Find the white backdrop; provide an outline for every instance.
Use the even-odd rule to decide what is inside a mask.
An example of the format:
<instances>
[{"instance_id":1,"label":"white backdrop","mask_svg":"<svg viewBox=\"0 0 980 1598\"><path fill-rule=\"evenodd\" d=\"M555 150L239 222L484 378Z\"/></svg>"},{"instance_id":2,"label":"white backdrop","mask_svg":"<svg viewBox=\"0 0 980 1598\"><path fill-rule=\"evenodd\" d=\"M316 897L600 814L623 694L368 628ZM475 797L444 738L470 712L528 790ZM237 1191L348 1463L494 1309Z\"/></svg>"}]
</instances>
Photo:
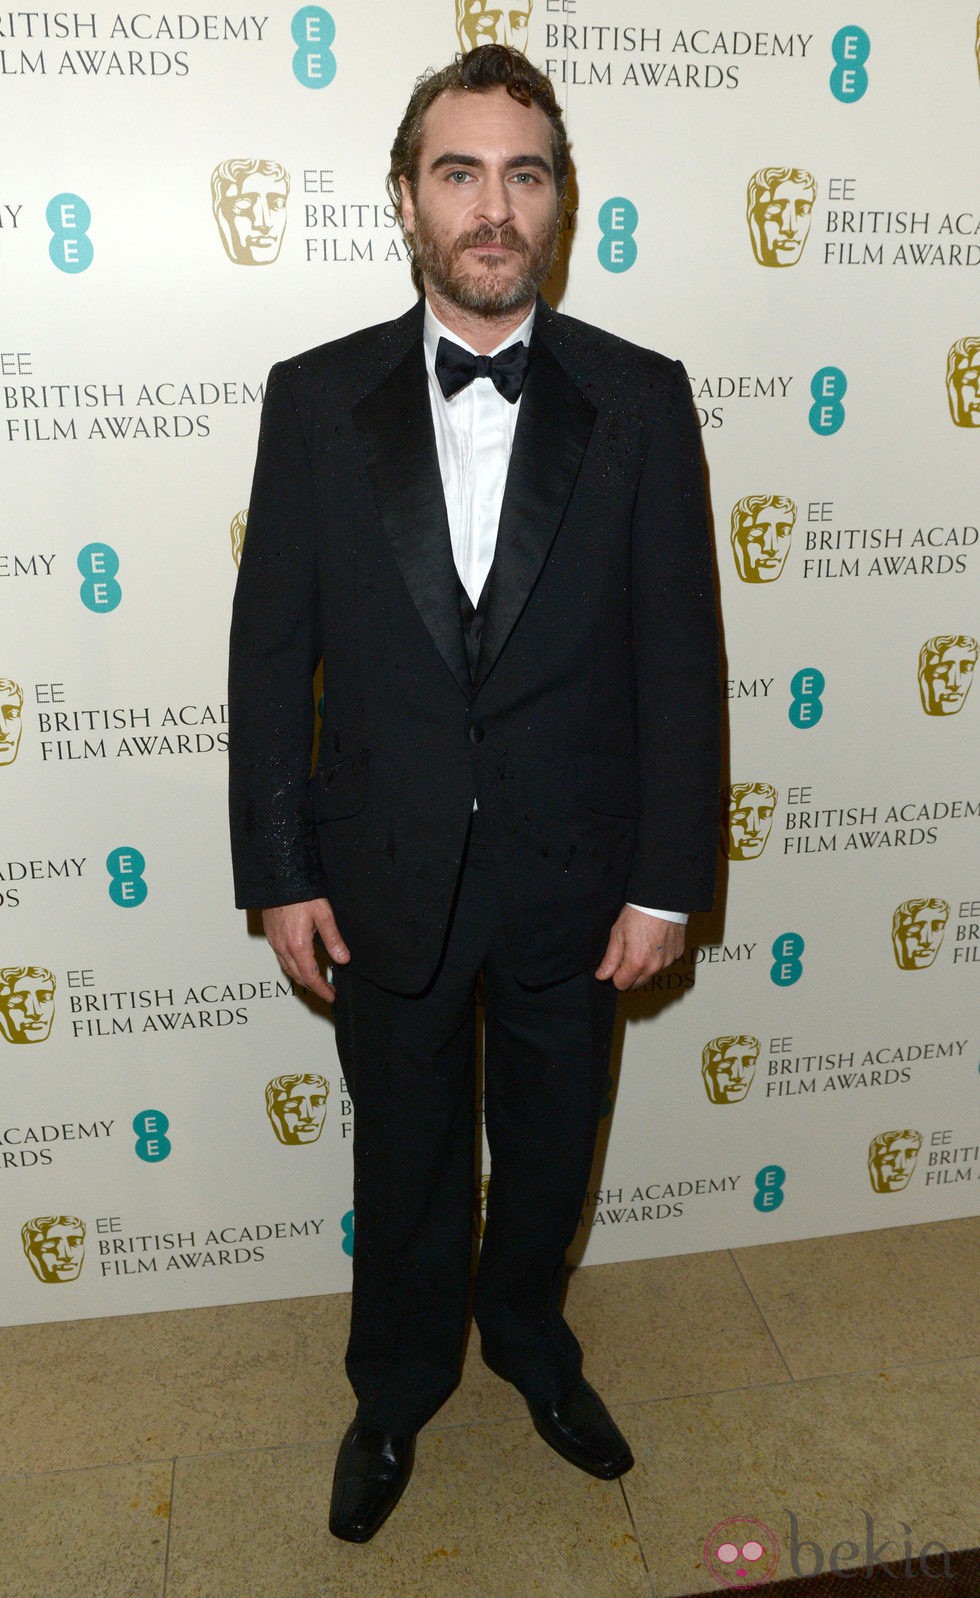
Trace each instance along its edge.
<instances>
[{"instance_id":1,"label":"white backdrop","mask_svg":"<svg viewBox=\"0 0 980 1598\"><path fill-rule=\"evenodd\" d=\"M905 1223L973 1212L977 1187L980 928L977 766L978 513L980 208L971 172L980 110L977 1L865 0L858 28L814 0L517 0L507 12L470 0L463 27L512 33L553 76L566 109L577 173L563 309L685 360L704 427L724 619L732 797L719 912L693 921L691 951L655 992L626 1005L615 1100L581 1233L587 1262L655 1255ZM328 1020L291 995L270 953L234 910L225 832L225 649L240 515L247 502L264 377L272 360L407 308L413 291L383 184L387 150L416 74L457 49L455 0L336 0L296 12L94 11L0 12L2 334L0 338L4 622L0 644L0 1263L5 1321L27 1322L341 1290L349 1281L351 1119Z\"/></svg>"}]
</instances>

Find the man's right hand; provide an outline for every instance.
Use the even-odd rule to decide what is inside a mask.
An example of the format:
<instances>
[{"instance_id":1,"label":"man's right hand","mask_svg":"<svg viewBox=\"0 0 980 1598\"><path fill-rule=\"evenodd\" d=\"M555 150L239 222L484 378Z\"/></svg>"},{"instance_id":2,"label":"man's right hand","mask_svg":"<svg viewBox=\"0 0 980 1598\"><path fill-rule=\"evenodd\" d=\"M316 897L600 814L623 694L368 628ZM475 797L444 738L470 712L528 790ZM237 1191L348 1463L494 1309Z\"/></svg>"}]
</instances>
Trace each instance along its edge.
<instances>
[{"instance_id":1,"label":"man's right hand","mask_svg":"<svg viewBox=\"0 0 980 1598\"><path fill-rule=\"evenodd\" d=\"M325 897L262 910L263 929L284 973L293 981L331 1003L335 997L335 989L322 975L315 957L314 936L318 932L332 964L347 964L350 959L350 954L339 932L330 903Z\"/></svg>"}]
</instances>

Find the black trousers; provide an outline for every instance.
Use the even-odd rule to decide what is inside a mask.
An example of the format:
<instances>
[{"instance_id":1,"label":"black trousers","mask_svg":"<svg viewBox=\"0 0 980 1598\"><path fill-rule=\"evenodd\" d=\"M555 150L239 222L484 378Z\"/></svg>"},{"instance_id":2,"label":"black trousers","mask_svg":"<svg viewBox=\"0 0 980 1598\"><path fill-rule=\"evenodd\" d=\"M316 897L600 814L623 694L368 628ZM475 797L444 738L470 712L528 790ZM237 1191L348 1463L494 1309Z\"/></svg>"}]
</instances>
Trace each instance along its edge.
<instances>
[{"instance_id":1,"label":"black trousers","mask_svg":"<svg viewBox=\"0 0 980 1598\"><path fill-rule=\"evenodd\" d=\"M337 1045L354 1108L354 1206L353 1307L346 1365L364 1423L396 1431L417 1431L449 1396L460 1375L474 1240L474 1195L476 983L482 971L484 1008L484 1112L491 1162L486 1218L475 1285L474 1312L486 1361L535 1402L553 1401L576 1379L582 1352L560 1311L564 1256L580 1220L608 1076L616 991L587 972L534 992L521 986L504 942L498 910L493 859L477 814L474 819L442 962L431 985L418 997L390 993L343 967L335 969Z\"/></svg>"}]
</instances>

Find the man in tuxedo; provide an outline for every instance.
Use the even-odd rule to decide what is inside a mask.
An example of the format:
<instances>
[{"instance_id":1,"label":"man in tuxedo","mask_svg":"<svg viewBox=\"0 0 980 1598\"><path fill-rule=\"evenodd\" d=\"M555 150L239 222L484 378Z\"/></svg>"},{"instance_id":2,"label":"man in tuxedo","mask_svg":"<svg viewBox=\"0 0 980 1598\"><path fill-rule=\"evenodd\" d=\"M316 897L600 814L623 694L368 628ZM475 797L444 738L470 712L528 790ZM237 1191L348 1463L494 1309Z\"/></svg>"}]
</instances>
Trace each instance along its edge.
<instances>
[{"instance_id":1,"label":"man in tuxedo","mask_svg":"<svg viewBox=\"0 0 980 1598\"><path fill-rule=\"evenodd\" d=\"M278 364L269 377L233 623L230 699L231 807L238 904L263 909L266 934L288 976L334 1004L338 1050L354 1105L354 1286L347 1370L359 1404L337 1460L329 1526L341 1539L367 1541L394 1506L411 1473L416 1434L459 1381L473 1248L475 987L483 977L485 1116L492 1166L473 1307L485 1362L520 1390L542 1438L577 1467L609 1480L633 1465L628 1445L581 1370L581 1349L560 1312L564 1254L580 1219L606 1085L617 991L639 988L683 951L685 913L711 904L717 825L719 679L699 432L682 366L551 311L536 293L553 260L570 158L552 85L517 52L491 43L418 82L395 141L388 184L412 249L419 304L404 316ZM323 709L315 765L312 677L322 661ZM331 969L326 981L315 959L319 937Z\"/></svg>"}]
</instances>

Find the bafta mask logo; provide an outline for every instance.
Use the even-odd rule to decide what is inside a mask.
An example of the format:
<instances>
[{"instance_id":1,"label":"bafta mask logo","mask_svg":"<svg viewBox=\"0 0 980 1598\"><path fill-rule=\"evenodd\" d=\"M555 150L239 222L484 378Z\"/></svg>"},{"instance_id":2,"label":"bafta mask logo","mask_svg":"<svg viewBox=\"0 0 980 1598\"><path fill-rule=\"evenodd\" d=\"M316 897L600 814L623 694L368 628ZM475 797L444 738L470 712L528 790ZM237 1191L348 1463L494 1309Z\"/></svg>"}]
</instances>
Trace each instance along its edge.
<instances>
[{"instance_id":1,"label":"bafta mask logo","mask_svg":"<svg viewBox=\"0 0 980 1598\"><path fill-rule=\"evenodd\" d=\"M713 1104L727 1104L740 1102L747 1097L753 1081L760 1049L760 1040L750 1035L722 1035L708 1041L702 1052L702 1077L709 1102Z\"/></svg>"},{"instance_id":2,"label":"bafta mask logo","mask_svg":"<svg viewBox=\"0 0 980 1598\"><path fill-rule=\"evenodd\" d=\"M903 1190L907 1185L914 1171L923 1136L916 1130L905 1129L879 1133L872 1138L868 1152L868 1171L873 1190L877 1193L891 1193Z\"/></svg>"},{"instance_id":3,"label":"bafta mask logo","mask_svg":"<svg viewBox=\"0 0 980 1598\"><path fill-rule=\"evenodd\" d=\"M47 1041L54 1016L55 977L47 968L32 966L13 966L0 969L0 1034L12 1044L32 1044Z\"/></svg>"},{"instance_id":4,"label":"bafta mask logo","mask_svg":"<svg viewBox=\"0 0 980 1598\"><path fill-rule=\"evenodd\" d=\"M76 1280L80 1274L84 1258L85 1223L76 1216L60 1215L31 1219L24 1224L21 1231L24 1252L37 1278L43 1283L62 1283Z\"/></svg>"},{"instance_id":5,"label":"bafta mask logo","mask_svg":"<svg viewBox=\"0 0 980 1598\"><path fill-rule=\"evenodd\" d=\"M816 193L816 180L805 169L774 166L758 170L749 181L747 188L747 220L755 258L760 265L768 267L792 267L799 261L809 232Z\"/></svg>"},{"instance_id":6,"label":"bafta mask logo","mask_svg":"<svg viewBox=\"0 0 980 1598\"><path fill-rule=\"evenodd\" d=\"M23 692L20 686L11 679L0 678L0 766L9 765L16 760L19 748L22 726Z\"/></svg>"},{"instance_id":7,"label":"bafta mask logo","mask_svg":"<svg viewBox=\"0 0 980 1598\"><path fill-rule=\"evenodd\" d=\"M768 841L778 797L777 791L769 782L737 782L728 789L728 804L723 820L723 840L728 858L733 861L754 860L762 854Z\"/></svg>"},{"instance_id":8,"label":"bafta mask logo","mask_svg":"<svg viewBox=\"0 0 980 1598\"><path fill-rule=\"evenodd\" d=\"M286 205L290 182L289 175L279 163L267 160L229 159L215 167L211 178L213 212L226 254L236 264L262 266L274 262L278 257L286 222Z\"/></svg>"},{"instance_id":9,"label":"bafta mask logo","mask_svg":"<svg viewBox=\"0 0 980 1598\"><path fill-rule=\"evenodd\" d=\"M526 53L528 26L534 0L468 0L456 0L456 32L462 50L466 52L478 46L491 43L509 46Z\"/></svg>"},{"instance_id":10,"label":"bafta mask logo","mask_svg":"<svg viewBox=\"0 0 980 1598\"><path fill-rule=\"evenodd\" d=\"M894 911L892 925L892 940L895 959L900 969L909 971L924 969L932 966L941 947L950 911L949 903L940 898L916 897L899 904Z\"/></svg>"},{"instance_id":11,"label":"bafta mask logo","mask_svg":"<svg viewBox=\"0 0 980 1598\"><path fill-rule=\"evenodd\" d=\"M748 495L736 502L731 511L731 546L738 576L743 582L758 584L773 582L781 576L791 545L797 510L795 503L786 496L770 495Z\"/></svg>"},{"instance_id":12,"label":"bafta mask logo","mask_svg":"<svg viewBox=\"0 0 980 1598\"><path fill-rule=\"evenodd\" d=\"M309 1144L318 1141L324 1126L329 1086L323 1076L313 1073L288 1073L273 1079L266 1086L266 1110L277 1139L282 1144L292 1146Z\"/></svg>"},{"instance_id":13,"label":"bafta mask logo","mask_svg":"<svg viewBox=\"0 0 980 1598\"><path fill-rule=\"evenodd\" d=\"M946 716L958 713L963 706L971 685L980 650L978 640L968 635L938 635L927 640L920 649L917 672L921 703L926 714L933 716Z\"/></svg>"},{"instance_id":14,"label":"bafta mask logo","mask_svg":"<svg viewBox=\"0 0 980 1598\"><path fill-rule=\"evenodd\" d=\"M948 399L952 420L957 426L980 428L980 336L967 336L955 342L948 352L946 383Z\"/></svg>"},{"instance_id":15,"label":"bafta mask logo","mask_svg":"<svg viewBox=\"0 0 980 1598\"><path fill-rule=\"evenodd\" d=\"M245 537L247 522L247 509L240 511L234 516L230 525L230 533L232 557L236 568L240 565L240 561Z\"/></svg>"},{"instance_id":16,"label":"bafta mask logo","mask_svg":"<svg viewBox=\"0 0 980 1598\"><path fill-rule=\"evenodd\" d=\"M482 1239L486 1223L488 1194L490 1179L490 1175L482 1175L478 1195L478 1209L476 1217L478 1234Z\"/></svg>"}]
</instances>

